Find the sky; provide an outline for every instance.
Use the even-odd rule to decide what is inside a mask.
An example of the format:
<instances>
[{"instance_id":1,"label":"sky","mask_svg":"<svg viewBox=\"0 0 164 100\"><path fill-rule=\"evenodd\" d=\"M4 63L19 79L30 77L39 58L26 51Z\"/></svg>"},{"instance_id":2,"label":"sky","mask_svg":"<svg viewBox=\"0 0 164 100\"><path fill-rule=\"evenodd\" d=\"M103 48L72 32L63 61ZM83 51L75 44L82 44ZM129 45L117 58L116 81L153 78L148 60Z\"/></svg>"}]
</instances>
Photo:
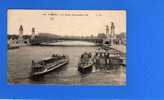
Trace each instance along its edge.
<instances>
[{"instance_id":1,"label":"sky","mask_svg":"<svg viewBox=\"0 0 164 100\"><path fill-rule=\"evenodd\" d=\"M115 33L118 34L122 32L126 32L126 11L124 10L22 10L17 10L11 9L9 10L8 11L8 34L18 34L20 25L22 25L24 30L23 34L30 35L31 35L32 27L34 27L35 28L36 34L41 33L50 33L58 35L69 36L88 36L93 35L95 36L99 33L105 33L105 26L107 25L111 26L111 22L114 22L115 28Z\"/></svg>"}]
</instances>

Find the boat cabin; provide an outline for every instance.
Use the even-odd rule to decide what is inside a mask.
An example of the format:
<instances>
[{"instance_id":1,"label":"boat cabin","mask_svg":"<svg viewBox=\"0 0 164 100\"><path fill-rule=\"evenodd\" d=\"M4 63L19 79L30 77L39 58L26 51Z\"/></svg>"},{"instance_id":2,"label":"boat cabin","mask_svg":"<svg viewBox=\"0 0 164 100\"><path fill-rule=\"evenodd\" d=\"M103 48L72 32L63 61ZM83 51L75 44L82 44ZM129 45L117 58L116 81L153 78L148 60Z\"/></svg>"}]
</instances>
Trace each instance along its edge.
<instances>
[{"instance_id":1,"label":"boat cabin","mask_svg":"<svg viewBox=\"0 0 164 100\"><path fill-rule=\"evenodd\" d=\"M44 67L45 63L43 62L37 62L37 63L32 60L32 72L40 72L44 70Z\"/></svg>"}]
</instances>

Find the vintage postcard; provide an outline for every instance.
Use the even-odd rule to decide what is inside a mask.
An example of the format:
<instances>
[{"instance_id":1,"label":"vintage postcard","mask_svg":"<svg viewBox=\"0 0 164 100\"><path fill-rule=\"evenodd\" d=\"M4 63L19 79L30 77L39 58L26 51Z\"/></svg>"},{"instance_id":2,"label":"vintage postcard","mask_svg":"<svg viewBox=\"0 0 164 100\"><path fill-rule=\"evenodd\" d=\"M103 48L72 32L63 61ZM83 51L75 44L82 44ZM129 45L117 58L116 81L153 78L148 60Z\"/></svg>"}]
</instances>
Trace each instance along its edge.
<instances>
[{"instance_id":1,"label":"vintage postcard","mask_svg":"<svg viewBox=\"0 0 164 100\"><path fill-rule=\"evenodd\" d=\"M19 9L8 9L7 21L8 40L8 83L15 84L25 83L28 84L43 84L66 85L126 85L127 82L126 77L126 11L124 10L41 10Z\"/></svg>"}]
</instances>

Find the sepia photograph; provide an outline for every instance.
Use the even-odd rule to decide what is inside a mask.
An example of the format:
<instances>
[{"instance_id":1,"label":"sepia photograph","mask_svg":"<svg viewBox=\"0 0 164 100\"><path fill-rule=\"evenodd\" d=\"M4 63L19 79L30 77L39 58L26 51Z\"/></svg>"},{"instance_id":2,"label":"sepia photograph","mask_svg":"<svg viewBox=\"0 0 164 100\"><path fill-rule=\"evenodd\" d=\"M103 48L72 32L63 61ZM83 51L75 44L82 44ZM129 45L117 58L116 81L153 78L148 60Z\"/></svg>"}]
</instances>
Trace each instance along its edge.
<instances>
[{"instance_id":1,"label":"sepia photograph","mask_svg":"<svg viewBox=\"0 0 164 100\"><path fill-rule=\"evenodd\" d=\"M110 85L123 86L127 85L126 74L126 27L126 10L43 10L21 9L8 9L7 16L7 23L8 45L8 52L7 50L8 55L7 59L8 63L7 74L7 79L9 84L41 84L64 85Z\"/></svg>"}]
</instances>

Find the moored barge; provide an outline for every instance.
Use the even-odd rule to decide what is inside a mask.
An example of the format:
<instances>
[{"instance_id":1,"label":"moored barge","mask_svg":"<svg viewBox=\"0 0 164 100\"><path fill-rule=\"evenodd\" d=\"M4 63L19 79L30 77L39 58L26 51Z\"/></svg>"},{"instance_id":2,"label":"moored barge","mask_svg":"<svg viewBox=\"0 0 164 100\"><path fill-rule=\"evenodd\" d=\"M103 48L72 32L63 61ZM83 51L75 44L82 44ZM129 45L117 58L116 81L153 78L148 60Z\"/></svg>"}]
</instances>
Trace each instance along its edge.
<instances>
[{"instance_id":1,"label":"moored barge","mask_svg":"<svg viewBox=\"0 0 164 100\"><path fill-rule=\"evenodd\" d=\"M95 54L93 58L94 66L95 64L96 69L103 69L105 70L121 67L119 66L123 64L123 59L121 58L120 51L114 49L110 47L107 48L105 47L101 48L100 48L95 51Z\"/></svg>"}]
</instances>

